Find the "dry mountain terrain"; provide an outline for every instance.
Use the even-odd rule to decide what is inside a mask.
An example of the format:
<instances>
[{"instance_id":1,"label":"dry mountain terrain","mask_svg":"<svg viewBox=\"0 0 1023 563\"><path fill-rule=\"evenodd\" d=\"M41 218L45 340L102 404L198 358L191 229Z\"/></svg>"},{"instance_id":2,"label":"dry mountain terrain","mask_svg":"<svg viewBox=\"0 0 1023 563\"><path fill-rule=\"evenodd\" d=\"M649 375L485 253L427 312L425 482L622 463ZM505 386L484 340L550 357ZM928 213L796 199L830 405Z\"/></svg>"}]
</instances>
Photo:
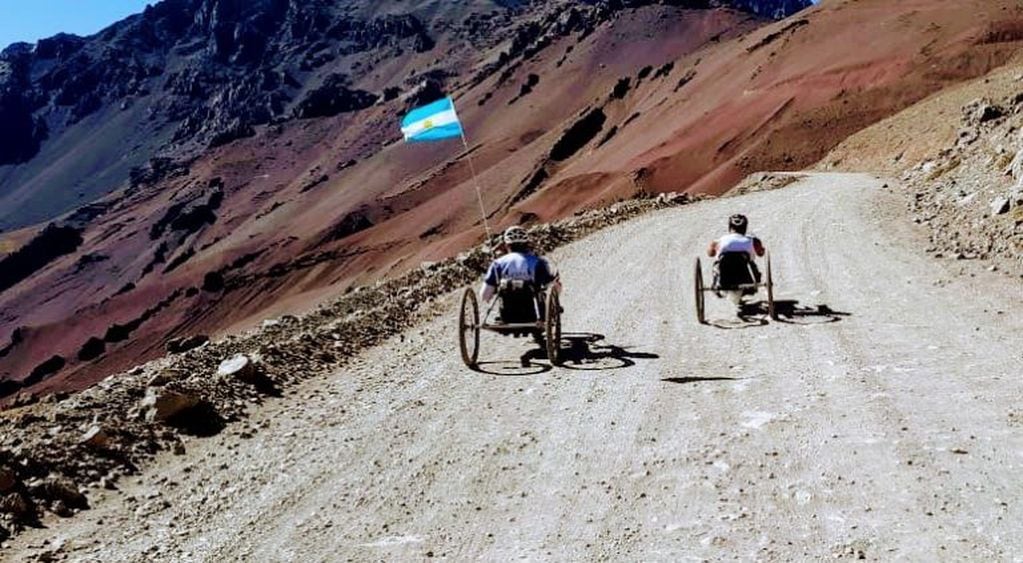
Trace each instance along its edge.
<instances>
[{"instance_id":1,"label":"dry mountain terrain","mask_svg":"<svg viewBox=\"0 0 1023 563\"><path fill-rule=\"evenodd\" d=\"M90 171L66 172L90 160L77 157L88 146L98 155L136 155L124 147L107 147L102 139L127 139L114 113L146 137L136 154L146 155L125 186L103 181L95 189L114 192L46 224L2 234L3 267L0 276L0 385L4 394L85 388L102 377L163 354L170 340L251 327L267 316L302 311L338 292L456 254L483 236L464 154L456 143L410 146L397 142L396 120L405 108L446 91L454 95L467 129L493 224L550 220L639 193L678 191L721 193L751 171L800 168L816 161L847 136L951 85L980 76L1010 60L1022 38L1020 5L1011 1L831 1L775 23L718 3L467 3L338 4L263 2L233 12L229 2L163 2L83 43L63 38L47 63L47 50L8 49L4 69L25 56L37 102L33 119L46 121L49 136L33 159L5 169L4 208L37 191L27 188L38 177L49 190L66 185L58 177L98 178ZM61 60L92 61L111 44L131 46L145 38L169 52L146 55L164 67L127 100L107 100L79 121L56 117L70 110L41 88ZM248 80L265 74L267 82L251 87Z\"/></svg>"},{"instance_id":2,"label":"dry mountain terrain","mask_svg":"<svg viewBox=\"0 0 1023 563\"><path fill-rule=\"evenodd\" d=\"M120 113L150 144L124 187L109 181L95 187L107 195L45 224L5 233L0 289L0 392L31 401L34 393L82 389L144 361L203 341L183 338L253 327L264 317L302 310L356 285L400 273L469 248L483 235L462 150L451 144L407 146L396 141L396 120L409 105L446 91L456 97L496 225L551 220L647 191L724 191L750 171L806 167L853 133L945 88L983 75L1010 60L1023 37L1019 3L1007 1L833 1L774 23L745 11L707 3L471 3L457 8L426 2L374 5L264 2L233 10L234 3L165 1L87 41L58 37L50 47L6 49L3 62L4 96L33 97L31 121L48 131L35 156L20 152L3 173L25 179L6 184L1 197L27 202L26 179L76 175L82 149L95 143L97 155L128 154L124 147L104 148L101 139L128 139L111 116ZM73 100L76 90L52 77L62 60L95 61L108 42L128 47L148 37L159 51L141 58L158 66L126 105L119 97L87 103L71 119L77 105L62 103L44 85L55 84ZM277 76L257 88L236 77L263 75ZM312 36L323 39L317 50L307 44ZM131 114L152 109L151 119Z\"/></svg>"},{"instance_id":3,"label":"dry mountain terrain","mask_svg":"<svg viewBox=\"0 0 1023 563\"><path fill-rule=\"evenodd\" d=\"M431 78L391 99L331 116L282 118L214 148L165 145L172 156L136 171L130 185L48 223L3 236L0 305L11 338L0 350L8 408L0 413L0 559L137 561L510 559L1011 560L1019 559L1019 451L1023 268L1023 83L1021 7L1010 2L830 2L775 23L714 5L572 4L585 18L552 12L528 42L466 53L481 66ZM462 366L453 336L458 297L493 257L474 209L465 156L454 146L395 143L394 118L432 84L450 89L463 116L494 224L526 223L540 251L551 253L565 284L564 364L556 367L522 341L485 334L479 370ZM737 320L732 306L711 297L709 325L694 320L692 260L735 211L747 212L771 251L780 318L772 322L758 297ZM447 31L452 13L418 1L404 6ZM753 173L721 199L684 192L725 192L749 171L810 166L816 171ZM515 19L543 7L472 4ZM348 80L323 92L376 91Z\"/></svg>"},{"instance_id":4,"label":"dry mountain terrain","mask_svg":"<svg viewBox=\"0 0 1023 563\"><path fill-rule=\"evenodd\" d=\"M1018 282L984 271L965 277L923 253L920 233L903 220L902 195L876 178L854 174L807 174L787 188L662 210L592 235L553 254L565 281L565 366L553 368L520 341L484 336L481 373L464 369L453 344L457 291L434 304L436 318L354 358L341 372L309 380L222 435L207 440L184 437L176 455L164 454L154 468L120 482L117 490L89 489L96 509L22 536L8 545L12 558L35 556L103 561L422 560L437 557L455 560L643 560L726 559L1013 560L1023 549L1018 531L1023 503L1018 485L1023 357L1011 352L1023 334ZM773 252L781 322L761 323L735 320L729 304L711 302L711 327L695 323L688 270L704 239L734 209L745 209ZM282 345L283 350L329 340L302 338Z\"/></svg>"}]
</instances>

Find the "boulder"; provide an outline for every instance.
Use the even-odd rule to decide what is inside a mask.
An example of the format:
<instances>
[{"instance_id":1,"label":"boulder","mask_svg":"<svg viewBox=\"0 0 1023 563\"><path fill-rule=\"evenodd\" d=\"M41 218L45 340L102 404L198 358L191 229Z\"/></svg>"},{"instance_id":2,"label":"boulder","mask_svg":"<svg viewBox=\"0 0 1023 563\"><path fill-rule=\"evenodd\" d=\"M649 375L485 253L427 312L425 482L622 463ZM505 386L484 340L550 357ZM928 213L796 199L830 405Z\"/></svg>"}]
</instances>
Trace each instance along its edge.
<instances>
[{"instance_id":1,"label":"boulder","mask_svg":"<svg viewBox=\"0 0 1023 563\"><path fill-rule=\"evenodd\" d=\"M987 99L977 99L963 107L964 114L968 122L975 125L984 123L998 119L1004 116L1005 112L1004 108L993 103Z\"/></svg>"},{"instance_id":2,"label":"boulder","mask_svg":"<svg viewBox=\"0 0 1023 563\"><path fill-rule=\"evenodd\" d=\"M361 90L349 88L350 81L347 76L335 73L328 76L324 81L321 87L310 90L306 96L296 107L294 111L295 117L302 119L318 117L329 117L344 113L359 111L375 104L379 98L376 94Z\"/></svg>"},{"instance_id":3,"label":"boulder","mask_svg":"<svg viewBox=\"0 0 1023 563\"><path fill-rule=\"evenodd\" d=\"M992 215L1001 215L1007 213L1010 209L1011 206L1008 198L999 196L993 199L990 204L990 207Z\"/></svg>"},{"instance_id":4,"label":"boulder","mask_svg":"<svg viewBox=\"0 0 1023 563\"><path fill-rule=\"evenodd\" d=\"M106 448L109 444L109 435L101 426L95 425L85 432L81 438L80 442L85 445L96 448Z\"/></svg>"},{"instance_id":5,"label":"boulder","mask_svg":"<svg viewBox=\"0 0 1023 563\"><path fill-rule=\"evenodd\" d=\"M155 374L151 377L147 383L147 387L160 387L165 385L173 379L170 373L166 371L162 371Z\"/></svg>"},{"instance_id":6,"label":"boulder","mask_svg":"<svg viewBox=\"0 0 1023 563\"><path fill-rule=\"evenodd\" d=\"M219 365L217 372L218 377L232 378L251 383L262 382L262 374L258 364L243 353L222 361Z\"/></svg>"},{"instance_id":7,"label":"boulder","mask_svg":"<svg viewBox=\"0 0 1023 563\"><path fill-rule=\"evenodd\" d=\"M149 388L145 397L141 400L139 405L144 413L146 420L151 421L165 422L179 414L195 407L200 403L199 399L191 395L168 389Z\"/></svg>"},{"instance_id":8,"label":"boulder","mask_svg":"<svg viewBox=\"0 0 1023 563\"><path fill-rule=\"evenodd\" d=\"M81 509L87 508L88 504L85 495L80 492L74 482L64 477L49 477L33 488L31 492L39 498L55 502L61 502L66 506L70 508Z\"/></svg>"}]
</instances>

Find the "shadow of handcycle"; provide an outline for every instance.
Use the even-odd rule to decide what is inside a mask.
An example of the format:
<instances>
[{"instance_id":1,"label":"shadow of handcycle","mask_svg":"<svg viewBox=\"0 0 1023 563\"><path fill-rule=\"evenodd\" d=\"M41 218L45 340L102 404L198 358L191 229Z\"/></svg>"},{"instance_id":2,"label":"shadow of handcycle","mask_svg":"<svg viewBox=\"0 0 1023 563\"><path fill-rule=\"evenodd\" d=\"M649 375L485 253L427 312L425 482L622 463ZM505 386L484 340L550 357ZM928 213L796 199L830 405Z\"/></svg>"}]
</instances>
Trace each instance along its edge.
<instances>
[{"instance_id":1,"label":"shadow of handcycle","mask_svg":"<svg viewBox=\"0 0 1023 563\"><path fill-rule=\"evenodd\" d=\"M580 332L578 333L564 333L560 341L559 351L559 367L576 371L605 371L625 369L636 365L637 360L659 359L657 354L635 351L630 347L608 343L605 336L597 333ZM551 371L553 367L549 364L546 350L542 347L529 350L516 361L508 360L481 362L477 365L477 371L493 375L508 376L522 376L537 375Z\"/></svg>"}]
</instances>

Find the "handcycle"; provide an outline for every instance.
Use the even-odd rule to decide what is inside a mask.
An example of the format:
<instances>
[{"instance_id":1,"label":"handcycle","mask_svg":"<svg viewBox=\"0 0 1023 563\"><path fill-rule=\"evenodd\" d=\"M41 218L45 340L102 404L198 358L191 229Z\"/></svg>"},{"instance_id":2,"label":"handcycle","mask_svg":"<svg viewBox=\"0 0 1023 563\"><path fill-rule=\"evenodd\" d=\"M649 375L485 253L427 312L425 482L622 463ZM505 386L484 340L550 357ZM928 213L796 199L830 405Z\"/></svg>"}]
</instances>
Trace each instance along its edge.
<instances>
[{"instance_id":1,"label":"handcycle","mask_svg":"<svg viewBox=\"0 0 1023 563\"><path fill-rule=\"evenodd\" d=\"M710 287L705 286L700 257L695 260L694 291L697 321L701 324L707 324L706 311L706 295L709 291L719 297L728 297L736 306L741 307L746 297L757 294L762 288L766 292L768 315L773 321L778 319L774 297L774 285L772 273L771 258L768 253L765 257L765 273L763 277L759 276L752 258L744 252L722 253L715 262L713 280Z\"/></svg>"},{"instance_id":2,"label":"handcycle","mask_svg":"<svg viewBox=\"0 0 1023 563\"><path fill-rule=\"evenodd\" d=\"M560 285L556 280L543 289L530 282L517 280L502 280L497 291L496 298L492 300L481 320L479 303L473 288L467 288L462 296L458 322L459 346L462 360L470 369L478 369L480 348L480 335L483 330L506 336L521 337L532 336L546 352L550 365L558 365L560 361L560 345L562 334L560 296ZM499 303L500 318L491 318Z\"/></svg>"}]
</instances>

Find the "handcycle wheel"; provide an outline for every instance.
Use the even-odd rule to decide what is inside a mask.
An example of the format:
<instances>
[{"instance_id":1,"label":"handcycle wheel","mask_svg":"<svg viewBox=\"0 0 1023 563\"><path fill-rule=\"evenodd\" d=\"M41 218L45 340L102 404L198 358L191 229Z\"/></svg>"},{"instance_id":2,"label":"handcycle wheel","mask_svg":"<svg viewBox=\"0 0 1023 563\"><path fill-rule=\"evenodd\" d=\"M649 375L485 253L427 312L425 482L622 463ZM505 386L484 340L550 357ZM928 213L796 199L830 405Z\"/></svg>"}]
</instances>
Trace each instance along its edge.
<instances>
[{"instance_id":1,"label":"handcycle wheel","mask_svg":"<svg viewBox=\"0 0 1023 563\"><path fill-rule=\"evenodd\" d=\"M766 257L766 284L768 307L768 315L773 320L778 320L778 317L775 305L774 294L774 286L772 272L771 259L769 253Z\"/></svg>"},{"instance_id":2,"label":"handcycle wheel","mask_svg":"<svg viewBox=\"0 0 1023 563\"><path fill-rule=\"evenodd\" d=\"M479 355L480 335L479 306L474 290L469 287L463 294L461 303L458 327L459 333L459 344L461 357L466 366L472 369L476 369Z\"/></svg>"},{"instance_id":3,"label":"handcycle wheel","mask_svg":"<svg viewBox=\"0 0 1023 563\"><path fill-rule=\"evenodd\" d=\"M695 262L694 283L694 294L697 320L701 324L706 324L705 307L705 295L704 284L700 259L698 257Z\"/></svg>"},{"instance_id":4,"label":"handcycle wheel","mask_svg":"<svg viewBox=\"0 0 1023 563\"><path fill-rule=\"evenodd\" d=\"M553 285L547 292L545 310L545 342L548 359L551 365L559 365L561 360L560 355L560 346L562 334L560 298L560 293L557 286Z\"/></svg>"}]
</instances>

